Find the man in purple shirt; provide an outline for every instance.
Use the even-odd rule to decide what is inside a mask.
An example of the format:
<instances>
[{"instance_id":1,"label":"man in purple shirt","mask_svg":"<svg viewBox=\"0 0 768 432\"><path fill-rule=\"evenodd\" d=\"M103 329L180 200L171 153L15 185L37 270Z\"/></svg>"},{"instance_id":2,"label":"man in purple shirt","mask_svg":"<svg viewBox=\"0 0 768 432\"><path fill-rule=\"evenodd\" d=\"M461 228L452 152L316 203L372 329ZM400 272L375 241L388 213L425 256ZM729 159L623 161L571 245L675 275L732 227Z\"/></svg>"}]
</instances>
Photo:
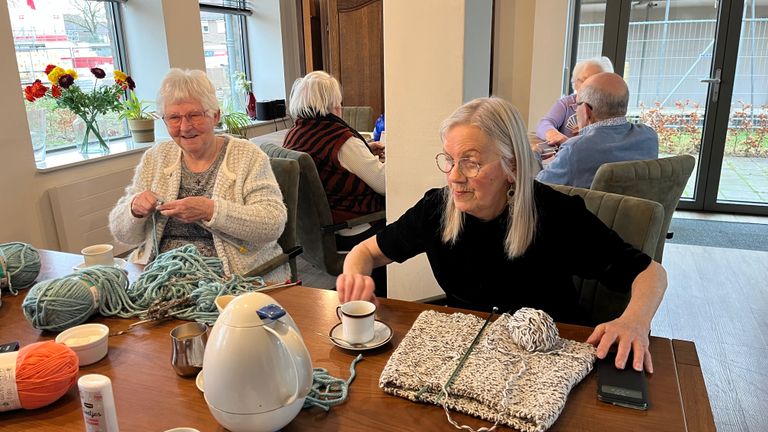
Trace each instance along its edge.
<instances>
[{"instance_id":1,"label":"man in purple shirt","mask_svg":"<svg viewBox=\"0 0 768 432\"><path fill-rule=\"evenodd\" d=\"M604 163L621 161L658 159L658 138L656 132L651 128L642 124L633 124L625 120L629 96L628 88L621 76L613 73L599 73L586 80L577 96L576 105L576 115L580 130L579 135L568 139L561 147L560 151L551 163L537 175L537 179L542 182L567 185L589 189L597 169Z\"/></svg>"}]
</instances>

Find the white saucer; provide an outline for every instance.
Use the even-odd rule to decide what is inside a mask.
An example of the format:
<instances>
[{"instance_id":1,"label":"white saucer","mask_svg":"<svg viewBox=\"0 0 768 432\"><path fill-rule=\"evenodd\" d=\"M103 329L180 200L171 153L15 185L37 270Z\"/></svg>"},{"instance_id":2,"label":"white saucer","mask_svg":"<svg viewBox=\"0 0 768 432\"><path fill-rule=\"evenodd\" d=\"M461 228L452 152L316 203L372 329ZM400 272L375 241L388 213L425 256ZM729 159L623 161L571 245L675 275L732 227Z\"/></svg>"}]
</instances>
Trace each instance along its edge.
<instances>
[{"instance_id":1,"label":"white saucer","mask_svg":"<svg viewBox=\"0 0 768 432\"><path fill-rule=\"evenodd\" d=\"M203 371L201 370L198 374L195 381L196 386L199 391L204 392L204 384Z\"/></svg>"},{"instance_id":2,"label":"white saucer","mask_svg":"<svg viewBox=\"0 0 768 432\"><path fill-rule=\"evenodd\" d=\"M122 269L126 266L127 262L125 259L115 257L113 261L113 265L115 268ZM78 265L73 267L73 271L78 271L83 269L88 268L85 264L85 262L83 262Z\"/></svg>"},{"instance_id":3,"label":"white saucer","mask_svg":"<svg viewBox=\"0 0 768 432\"><path fill-rule=\"evenodd\" d=\"M329 333L332 343L337 346L348 350L359 351L369 350L380 347L390 341L393 335L392 329L384 322L376 320L374 323L374 336L372 340L364 344L357 345L354 346L343 341L343 330L342 323L339 323L332 328Z\"/></svg>"}]
</instances>

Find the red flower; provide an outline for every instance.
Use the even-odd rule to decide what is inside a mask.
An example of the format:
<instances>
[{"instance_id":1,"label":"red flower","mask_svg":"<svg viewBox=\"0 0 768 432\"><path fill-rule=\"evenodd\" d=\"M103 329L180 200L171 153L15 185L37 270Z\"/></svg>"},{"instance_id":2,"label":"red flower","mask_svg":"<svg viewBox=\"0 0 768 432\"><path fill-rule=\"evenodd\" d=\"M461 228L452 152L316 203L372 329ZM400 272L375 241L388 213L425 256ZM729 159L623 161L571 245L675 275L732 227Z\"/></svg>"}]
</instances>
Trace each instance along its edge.
<instances>
[{"instance_id":1,"label":"red flower","mask_svg":"<svg viewBox=\"0 0 768 432\"><path fill-rule=\"evenodd\" d=\"M37 99L44 97L48 89L47 87L42 84L41 80L38 79L33 82L33 84L28 86L24 89L25 97L28 101L33 102Z\"/></svg>"},{"instance_id":2,"label":"red flower","mask_svg":"<svg viewBox=\"0 0 768 432\"><path fill-rule=\"evenodd\" d=\"M107 75L106 74L103 69L94 67L90 69L91 73L98 79L101 79L105 77Z\"/></svg>"},{"instance_id":3,"label":"red flower","mask_svg":"<svg viewBox=\"0 0 768 432\"><path fill-rule=\"evenodd\" d=\"M57 65L50 64L46 66L45 70L45 74L48 75L56 66Z\"/></svg>"},{"instance_id":4,"label":"red flower","mask_svg":"<svg viewBox=\"0 0 768 432\"><path fill-rule=\"evenodd\" d=\"M73 83L74 85L74 78L71 76L73 75L65 74L59 78L58 83L61 88L65 89L69 88Z\"/></svg>"},{"instance_id":5,"label":"red flower","mask_svg":"<svg viewBox=\"0 0 768 432\"><path fill-rule=\"evenodd\" d=\"M130 90L134 90L136 86L134 80L129 76L126 77L126 82Z\"/></svg>"},{"instance_id":6,"label":"red flower","mask_svg":"<svg viewBox=\"0 0 768 432\"><path fill-rule=\"evenodd\" d=\"M34 102L36 99L33 93L32 86L28 86L24 88L24 95L26 99L30 102Z\"/></svg>"},{"instance_id":7,"label":"red flower","mask_svg":"<svg viewBox=\"0 0 768 432\"><path fill-rule=\"evenodd\" d=\"M52 97L57 98L59 98L61 95L62 94L61 87L57 85L53 85L51 89L51 93Z\"/></svg>"}]
</instances>

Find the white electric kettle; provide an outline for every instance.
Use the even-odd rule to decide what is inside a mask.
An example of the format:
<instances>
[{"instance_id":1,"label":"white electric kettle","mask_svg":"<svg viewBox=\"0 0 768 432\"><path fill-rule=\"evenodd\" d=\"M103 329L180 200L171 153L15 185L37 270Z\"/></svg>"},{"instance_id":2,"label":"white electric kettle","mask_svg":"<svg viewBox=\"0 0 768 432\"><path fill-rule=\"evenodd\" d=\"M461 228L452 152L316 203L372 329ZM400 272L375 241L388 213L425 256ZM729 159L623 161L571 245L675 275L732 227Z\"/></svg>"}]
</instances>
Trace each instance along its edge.
<instances>
[{"instance_id":1,"label":"white electric kettle","mask_svg":"<svg viewBox=\"0 0 768 432\"><path fill-rule=\"evenodd\" d=\"M300 411L312 384L313 371L309 354L295 323L276 301L266 294L258 293L247 293L232 299L223 310L213 327L205 349L203 371L204 377L204 397L213 416L221 425L233 432L273 432L287 425Z\"/></svg>"}]
</instances>

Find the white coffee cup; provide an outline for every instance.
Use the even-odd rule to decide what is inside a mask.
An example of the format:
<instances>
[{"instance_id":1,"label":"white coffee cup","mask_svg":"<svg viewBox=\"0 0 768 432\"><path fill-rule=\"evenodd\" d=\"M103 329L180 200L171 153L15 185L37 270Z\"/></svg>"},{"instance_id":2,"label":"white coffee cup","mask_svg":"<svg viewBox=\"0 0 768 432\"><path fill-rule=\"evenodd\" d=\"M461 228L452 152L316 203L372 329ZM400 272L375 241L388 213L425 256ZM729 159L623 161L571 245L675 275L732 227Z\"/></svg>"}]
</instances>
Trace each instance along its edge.
<instances>
[{"instance_id":1,"label":"white coffee cup","mask_svg":"<svg viewBox=\"0 0 768 432\"><path fill-rule=\"evenodd\" d=\"M82 249L81 252L84 258L84 263L86 267L98 265L114 265L113 246L109 244L97 244Z\"/></svg>"},{"instance_id":2,"label":"white coffee cup","mask_svg":"<svg viewBox=\"0 0 768 432\"><path fill-rule=\"evenodd\" d=\"M376 306L372 303L367 301L358 300L356 301L351 301L337 307L337 315L342 323L342 335L344 340L350 343L365 343L374 339L374 326Z\"/></svg>"}]
</instances>

